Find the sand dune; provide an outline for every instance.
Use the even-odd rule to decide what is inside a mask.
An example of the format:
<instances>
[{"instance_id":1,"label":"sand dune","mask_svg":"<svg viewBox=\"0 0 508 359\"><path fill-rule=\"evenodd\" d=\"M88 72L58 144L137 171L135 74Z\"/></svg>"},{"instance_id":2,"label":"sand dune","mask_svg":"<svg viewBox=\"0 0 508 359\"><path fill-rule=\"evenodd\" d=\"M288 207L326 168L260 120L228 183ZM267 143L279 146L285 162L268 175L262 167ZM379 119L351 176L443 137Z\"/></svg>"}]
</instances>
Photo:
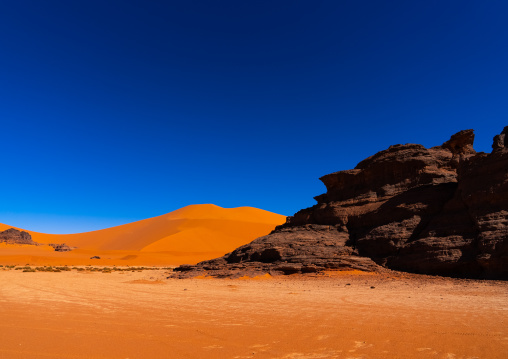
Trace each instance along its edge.
<instances>
[{"instance_id":1,"label":"sand dune","mask_svg":"<svg viewBox=\"0 0 508 359\"><path fill-rule=\"evenodd\" d=\"M260 236L267 234L277 225L282 224L285 220L284 216L251 207L223 208L210 204L188 206L167 214L119 226L91 232L61 235L40 233L27 230L32 236L33 240L39 243L63 243L78 248L70 252L52 252L47 250L48 246L22 246L12 247L4 246L0 248L0 259L3 263L64 264L90 264L90 256L101 256L100 261L92 264L141 264L152 265L192 263L222 255ZM0 224L1 231L12 227L8 225Z\"/></svg>"}]
</instances>

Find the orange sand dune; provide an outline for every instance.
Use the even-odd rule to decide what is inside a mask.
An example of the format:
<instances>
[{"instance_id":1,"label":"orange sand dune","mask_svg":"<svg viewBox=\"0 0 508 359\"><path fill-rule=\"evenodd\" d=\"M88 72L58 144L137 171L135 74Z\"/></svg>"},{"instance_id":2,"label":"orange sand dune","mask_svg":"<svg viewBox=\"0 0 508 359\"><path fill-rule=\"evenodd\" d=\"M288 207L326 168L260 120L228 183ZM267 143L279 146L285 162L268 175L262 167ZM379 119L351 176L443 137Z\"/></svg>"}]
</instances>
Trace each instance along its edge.
<instances>
[{"instance_id":1,"label":"orange sand dune","mask_svg":"<svg viewBox=\"0 0 508 359\"><path fill-rule=\"evenodd\" d=\"M223 208L210 204L188 206L167 214L119 226L91 232L61 235L40 233L29 231L34 241L41 243L63 243L78 248L70 252L55 252L48 250L49 246L0 246L0 263L35 264L84 264L125 265L130 264L143 265L173 265L185 263L193 263L222 255L258 237L269 233L277 225L284 223L284 216L251 207ZM0 224L1 231L12 227L8 225ZM101 256L100 260L89 260L93 256Z\"/></svg>"}]
</instances>

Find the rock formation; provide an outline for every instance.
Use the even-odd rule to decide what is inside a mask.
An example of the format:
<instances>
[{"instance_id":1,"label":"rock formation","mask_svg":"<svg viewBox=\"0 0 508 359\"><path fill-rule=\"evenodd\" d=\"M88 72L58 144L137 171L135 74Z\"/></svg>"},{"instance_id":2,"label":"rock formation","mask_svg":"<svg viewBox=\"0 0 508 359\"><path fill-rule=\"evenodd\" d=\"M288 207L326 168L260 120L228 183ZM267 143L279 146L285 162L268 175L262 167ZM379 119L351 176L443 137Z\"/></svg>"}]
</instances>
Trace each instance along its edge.
<instances>
[{"instance_id":1,"label":"rock formation","mask_svg":"<svg viewBox=\"0 0 508 359\"><path fill-rule=\"evenodd\" d=\"M328 174L321 178L327 189L326 193L315 197L318 203L312 207L299 211L271 233L237 249L223 257L199 263L195 266L186 265L175 269L180 277L204 274L219 276L235 276L266 273L277 274L301 273L346 268L372 271L386 268L417 273L463 277L508 279L508 126L494 139L492 154L476 153L473 148L474 130L460 131L439 147L428 148L418 144L395 145L360 162L355 169Z\"/></svg>"},{"instance_id":2,"label":"rock formation","mask_svg":"<svg viewBox=\"0 0 508 359\"><path fill-rule=\"evenodd\" d=\"M0 242L11 244L20 244L33 245L37 245L37 243L33 241L31 236L28 232L24 231L20 231L13 228L11 228L4 231L0 232Z\"/></svg>"},{"instance_id":3,"label":"rock formation","mask_svg":"<svg viewBox=\"0 0 508 359\"><path fill-rule=\"evenodd\" d=\"M4 231L0 232L0 243L4 242L8 244L26 245L30 245L39 246L44 244L33 241L31 236L28 232L24 231L20 231L13 228L11 228ZM60 252L70 251L74 248L69 247L65 243L61 244L47 244L55 249L53 250Z\"/></svg>"},{"instance_id":4,"label":"rock formation","mask_svg":"<svg viewBox=\"0 0 508 359\"><path fill-rule=\"evenodd\" d=\"M65 243L59 244L50 243L49 246L53 247L54 250L58 252L65 252L70 251L75 248L71 247L70 247L66 244Z\"/></svg>"}]
</instances>

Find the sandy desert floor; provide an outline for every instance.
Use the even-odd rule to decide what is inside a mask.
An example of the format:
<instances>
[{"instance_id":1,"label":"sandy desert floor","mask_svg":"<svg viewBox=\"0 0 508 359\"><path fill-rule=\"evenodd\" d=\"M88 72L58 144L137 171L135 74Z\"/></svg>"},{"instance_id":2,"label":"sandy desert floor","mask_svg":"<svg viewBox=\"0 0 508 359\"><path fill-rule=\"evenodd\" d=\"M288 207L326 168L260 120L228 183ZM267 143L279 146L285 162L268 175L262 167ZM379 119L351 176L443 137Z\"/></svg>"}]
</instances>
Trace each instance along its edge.
<instances>
[{"instance_id":1,"label":"sandy desert floor","mask_svg":"<svg viewBox=\"0 0 508 359\"><path fill-rule=\"evenodd\" d=\"M179 358L275 358L283 359L358 358L505 358L508 351L508 286L506 282L453 280L429 277L392 274L344 274L317 278L301 277L240 280L216 279L166 280L166 270L103 273L76 271L53 273L40 272L26 273L16 270L0 270L0 358L132 359Z\"/></svg>"}]
</instances>

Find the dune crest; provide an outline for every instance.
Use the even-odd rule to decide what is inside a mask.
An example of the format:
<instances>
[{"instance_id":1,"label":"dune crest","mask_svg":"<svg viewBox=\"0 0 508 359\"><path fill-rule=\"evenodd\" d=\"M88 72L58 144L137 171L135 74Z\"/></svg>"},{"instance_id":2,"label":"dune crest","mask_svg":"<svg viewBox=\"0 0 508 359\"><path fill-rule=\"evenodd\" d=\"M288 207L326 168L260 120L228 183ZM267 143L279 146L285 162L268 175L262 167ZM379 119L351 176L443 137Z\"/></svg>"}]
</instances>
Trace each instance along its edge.
<instances>
[{"instance_id":1,"label":"dune crest","mask_svg":"<svg viewBox=\"0 0 508 359\"><path fill-rule=\"evenodd\" d=\"M268 234L277 225L284 223L286 217L278 214L251 207L224 208L211 204L202 205L191 205L163 215L118 226L90 232L71 234L47 234L26 230L36 242L45 244L54 243L64 243L78 249L65 253L56 253L51 256L41 257L38 252L26 250L20 247L15 250L0 252L0 261L9 263L9 255L17 261L23 261L23 255L27 254L26 262L69 264L89 264L91 256L99 255L102 259L95 264L116 264L171 264L192 263L226 253L260 236ZM0 231L14 227L0 223Z\"/></svg>"}]
</instances>

